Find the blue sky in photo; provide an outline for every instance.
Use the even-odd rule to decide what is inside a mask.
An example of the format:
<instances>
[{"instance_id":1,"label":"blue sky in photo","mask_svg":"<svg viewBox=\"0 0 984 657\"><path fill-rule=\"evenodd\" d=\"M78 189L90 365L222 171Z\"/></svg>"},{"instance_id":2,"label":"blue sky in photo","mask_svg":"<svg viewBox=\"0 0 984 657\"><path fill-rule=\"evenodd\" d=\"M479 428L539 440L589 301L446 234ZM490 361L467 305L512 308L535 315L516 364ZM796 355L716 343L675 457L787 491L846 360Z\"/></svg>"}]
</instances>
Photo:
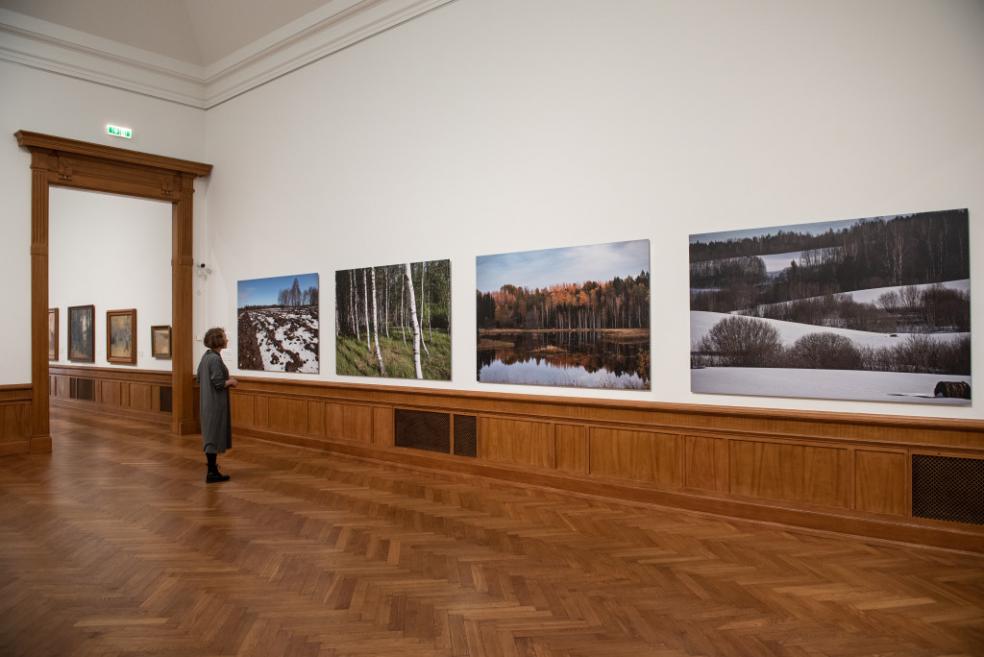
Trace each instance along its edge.
<instances>
[{"instance_id":1,"label":"blue sky in photo","mask_svg":"<svg viewBox=\"0 0 984 657\"><path fill-rule=\"evenodd\" d=\"M508 284L530 288L541 288L562 283L581 283L591 280L606 281L616 277L636 276L641 272L650 270L649 249L649 239L613 243L482 256L477 257L476 285L480 292L495 291Z\"/></svg>"},{"instance_id":2,"label":"blue sky in photo","mask_svg":"<svg viewBox=\"0 0 984 657\"><path fill-rule=\"evenodd\" d=\"M888 221L894 219L897 215L833 221L820 222L728 231L690 235L689 244L700 243L706 243L718 241L722 242L730 240L748 238L778 233L779 231L805 233L815 235L824 233L831 229L835 231L849 227L862 221L871 220L881 220Z\"/></svg>"},{"instance_id":3,"label":"blue sky in photo","mask_svg":"<svg viewBox=\"0 0 984 657\"><path fill-rule=\"evenodd\" d=\"M313 273L309 274L292 275L268 278L238 281L238 300L237 309L249 305L273 305L277 303L279 290L288 289L293 285L293 280L297 278L302 291L312 287L318 288L319 283L318 274Z\"/></svg>"}]
</instances>

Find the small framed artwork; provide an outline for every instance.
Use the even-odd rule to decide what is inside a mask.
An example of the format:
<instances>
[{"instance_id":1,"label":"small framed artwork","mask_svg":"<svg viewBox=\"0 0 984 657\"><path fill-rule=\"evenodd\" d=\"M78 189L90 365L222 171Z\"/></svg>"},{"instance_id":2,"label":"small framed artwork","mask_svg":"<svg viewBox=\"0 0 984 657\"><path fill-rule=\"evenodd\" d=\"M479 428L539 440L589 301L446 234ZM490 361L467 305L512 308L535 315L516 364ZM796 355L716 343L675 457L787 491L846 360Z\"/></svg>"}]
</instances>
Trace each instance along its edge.
<instances>
[{"instance_id":1,"label":"small framed artwork","mask_svg":"<svg viewBox=\"0 0 984 657\"><path fill-rule=\"evenodd\" d=\"M157 359L171 359L172 355L171 340L171 326L165 325L151 326L151 334L152 356Z\"/></svg>"},{"instance_id":2,"label":"small framed artwork","mask_svg":"<svg viewBox=\"0 0 984 657\"><path fill-rule=\"evenodd\" d=\"M136 331L137 319L137 309L107 310L107 343L106 354L108 363L123 364L137 364L137 335Z\"/></svg>"},{"instance_id":3,"label":"small framed artwork","mask_svg":"<svg viewBox=\"0 0 984 657\"><path fill-rule=\"evenodd\" d=\"M94 352L94 305L68 307L68 357L71 362L87 362L91 363L95 361Z\"/></svg>"},{"instance_id":4,"label":"small framed artwork","mask_svg":"<svg viewBox=\"0 0 984 657\"><path fill-rule=\"evenodd\" d=\"M59 308L48 309L48 357L49 361L57 361L59 358Z\"/></svg>"}]
</instances>

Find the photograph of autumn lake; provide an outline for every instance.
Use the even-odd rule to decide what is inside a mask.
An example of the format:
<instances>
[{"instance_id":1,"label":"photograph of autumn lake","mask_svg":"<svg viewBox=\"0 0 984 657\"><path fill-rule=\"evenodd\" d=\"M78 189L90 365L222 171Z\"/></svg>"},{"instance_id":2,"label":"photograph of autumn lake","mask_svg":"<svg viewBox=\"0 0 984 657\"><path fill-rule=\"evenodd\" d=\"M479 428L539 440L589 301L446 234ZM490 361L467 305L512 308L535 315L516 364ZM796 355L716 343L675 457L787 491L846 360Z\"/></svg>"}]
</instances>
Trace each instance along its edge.
<instances>
[{"instance_id":1,"label":"photograph of autumn lake","mask_svg":"<svg viewBox=\"0 0 984 657\"><path fill-rule=\"evenodd\" d=\"M650 271L648 239L613 243L482 256L477 258L477 374L479 382L612 389L646 390L650 389Z\"/></svg>"}]
</instances>

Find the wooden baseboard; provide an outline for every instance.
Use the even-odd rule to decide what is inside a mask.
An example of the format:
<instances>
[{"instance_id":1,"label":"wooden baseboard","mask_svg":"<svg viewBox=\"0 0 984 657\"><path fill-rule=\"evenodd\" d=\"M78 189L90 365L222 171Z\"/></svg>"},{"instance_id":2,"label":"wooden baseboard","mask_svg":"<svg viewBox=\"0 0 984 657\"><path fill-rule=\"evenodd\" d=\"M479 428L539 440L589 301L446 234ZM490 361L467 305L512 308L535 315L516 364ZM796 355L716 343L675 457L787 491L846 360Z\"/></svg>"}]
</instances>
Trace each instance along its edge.
<instances>
[{"instance_id":1,"label":"wooden baseboard","mask_svg":"<svg viewBox=\"0 0 984 657\"><path fill-rule=\"evenodd\" d=\"M911 462L914 454L934 454L984 460L984 422L974 421L663 404L380 386L244 378L232 397L233 431L241 435L351 455L580 492L822 530L984 552L984 525L929 520L912 516ZM456 456L394 446L394 419L399 409L443 414L475 417L477 444L475 457Z\"/></svg>"}]
</instances>

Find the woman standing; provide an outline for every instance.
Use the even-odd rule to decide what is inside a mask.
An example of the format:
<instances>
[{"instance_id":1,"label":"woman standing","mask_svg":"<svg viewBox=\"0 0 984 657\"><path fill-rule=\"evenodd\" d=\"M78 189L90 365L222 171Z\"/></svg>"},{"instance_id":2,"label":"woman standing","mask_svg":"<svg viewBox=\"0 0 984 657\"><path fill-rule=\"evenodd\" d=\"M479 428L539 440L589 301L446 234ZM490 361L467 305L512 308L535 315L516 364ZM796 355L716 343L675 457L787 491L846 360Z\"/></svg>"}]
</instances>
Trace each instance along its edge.
<instances>
[{"instance_id":1,"label":"woman standing","mask_svg":"<svg viewBox=\"0 0 984 657\"><path fill-rule=\"evenodd\" d=\"M223 328L210 328L206 334L203 342L208 349L202 357L197 372L197 377L200 387L200 413L203 448L208 464L206 483L212 483L228 481L230 477L219 472L216 461L218 453L223 453L231 447L232 440L229 395L228 389L238 386L238 381L230 376L220 354L221 350L228 346L228 339Z\"/></svg>"}]
</instances>

